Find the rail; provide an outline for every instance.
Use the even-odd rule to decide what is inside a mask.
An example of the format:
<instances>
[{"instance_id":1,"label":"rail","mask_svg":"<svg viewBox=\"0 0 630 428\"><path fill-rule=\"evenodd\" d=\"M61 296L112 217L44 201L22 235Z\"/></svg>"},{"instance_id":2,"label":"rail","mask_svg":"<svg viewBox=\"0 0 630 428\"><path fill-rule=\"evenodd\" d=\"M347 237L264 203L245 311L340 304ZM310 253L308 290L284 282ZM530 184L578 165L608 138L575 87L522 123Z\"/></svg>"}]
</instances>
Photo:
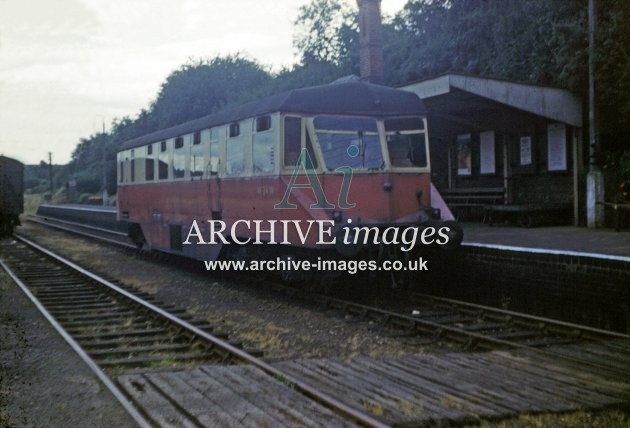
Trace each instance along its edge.
<instances>
[{"instance_id":1,"label":"rail","mask_svg":"<svg viewBox=\"0 0 630 428\"><path fill-rule=\"evenodd\" d=\"M45 248L19 235L15 235L16 239L28 247L44 255L57 265L69 269L75 274L103 287L118 296L116 300L123 298L125 302L132 302L143 309L142 318L146 317L145 313L150 313L154 316L166 320L176 326L182 331L208 343L213 347L227 353L230 357L243 363L249 364L259 369L268 375L281 380L290 387L338 414L363 426L382 427L386 425L368 415L359 411L324 393L304 382L287 374L245 351L181 318L145 300L111 282L106 280ZM19 278L4 261L2 266L14 280ZM88 353L82 353L92 362L87 364L93 369L100 367ZM50 277L50 273L56 270L53 266L37 269ZM60 304L58 300L54 306L58 309L69 310L71 305ZM70 335L67 328L63 327L62 323L57 323L65 331L64 338ZM26 262L25 255L21 253L20 258L22 263ZM46 283L39 276L39 286ZM129 403L121 402L129 411ZM47 307L40 300L38 307ZM96 372L99 379L103 380L102 375ZM138 423L143 426L142 419L137 419ZM25 288L30 288L27 280ZM87 307L84 299L82 307ZM120 307L116 307L115 311L121 311ZM76 339L76 334L73 339L77 347ZM114 393L119 400L120 394ZM63 283L67 283L68 279L63 279ZM107 387L110 382L104 381ZM30 293L29 298L34 295Z\"/></svg>"}]
</instances>

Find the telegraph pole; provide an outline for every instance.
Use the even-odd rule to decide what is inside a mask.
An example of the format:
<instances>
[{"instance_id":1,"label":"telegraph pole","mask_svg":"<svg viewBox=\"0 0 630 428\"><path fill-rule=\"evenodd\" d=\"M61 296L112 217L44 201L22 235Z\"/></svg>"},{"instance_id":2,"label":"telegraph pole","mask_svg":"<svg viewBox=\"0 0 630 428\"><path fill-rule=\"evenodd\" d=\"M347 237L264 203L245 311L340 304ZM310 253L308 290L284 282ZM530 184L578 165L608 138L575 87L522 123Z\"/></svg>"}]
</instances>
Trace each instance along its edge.
<instances>
[{"instance_id":1,"label":"telegraph pole","mask_svg":"<svg viewBox=\"0 0 630 428\"><path fill-rule=\"evenodd\" d=\"M51 197L52 199L53 191L53 175L52 156L52 152L50 152L48 153L49 163L49 184Z\"/></svg>"},{"instance_id":2,"label":"telegraph pole","mask_svg":"<svg viewBox=\"0 0 630 428\"><path fill-rule=\"evenodd\" d=\"M104 207L108 205L107 178L107 171L106 152L107 138L105 132L105 127L104 118L103 116L102 127L102 140L101 144L102 148L102 203Z\"/></svg>"},{"instance_id":3,"label":"telegraph pole","mask_svg":"<svg viewBox=\"0 0 630 428\"><path fill-rule=\"evenodd\" d=\"M589 171L587 175L587 226L590 228L600 228L604 226L604 207L602 203L604 200L604 177L599 165L600 160L601 146L598 135L596 109L595 96L595 51L597 23L597 9L596 0L589 0L588 5L588 35L589 45L588 49L589 97Z\"/></svg>"}]
</instances>

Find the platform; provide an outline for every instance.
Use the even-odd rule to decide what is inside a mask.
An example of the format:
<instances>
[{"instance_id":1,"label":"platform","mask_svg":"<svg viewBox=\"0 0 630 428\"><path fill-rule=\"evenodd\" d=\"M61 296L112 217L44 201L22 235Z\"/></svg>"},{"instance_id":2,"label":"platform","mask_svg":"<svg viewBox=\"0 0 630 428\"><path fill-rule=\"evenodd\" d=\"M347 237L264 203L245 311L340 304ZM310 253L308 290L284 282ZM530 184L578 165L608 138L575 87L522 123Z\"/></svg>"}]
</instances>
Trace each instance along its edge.
<instances>
[{"instance_id":1,"label":"platform","mask_svg":"<svg viewBox=\"0 0 630 428\"><path fill-rule=\"evenodd\" d=\"M590 229L583 227L562 226L531 228L524 228L508 226L493 226L477 223L463 223L464 233L464 244L473 245L482 245L506 247L522 247L528 249L535 249L564 252L574 252L613 256L628 257L630 262L630 231L615 231L611 229Z\"/></svg>"}]
</instances>

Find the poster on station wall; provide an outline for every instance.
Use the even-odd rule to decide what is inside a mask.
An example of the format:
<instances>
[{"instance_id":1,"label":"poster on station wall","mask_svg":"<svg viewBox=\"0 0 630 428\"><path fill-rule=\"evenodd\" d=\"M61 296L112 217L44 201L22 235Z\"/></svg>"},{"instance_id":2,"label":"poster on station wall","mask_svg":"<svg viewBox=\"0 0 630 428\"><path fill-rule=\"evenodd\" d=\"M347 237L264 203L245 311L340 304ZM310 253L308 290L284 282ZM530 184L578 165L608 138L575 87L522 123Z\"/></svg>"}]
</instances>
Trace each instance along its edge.
<instances>
[{"instance_id":1,"label":"poster on station wall","mask_svg":"<svg viewBox=\"0 0 630 428\"><path fill-rule=\"evenodd\" d=\"M525 165L532 165L532 153L531 136L520 137L520 165L524 166Z\"/></svg>"},{"instance_id":2,"label":"poster on station wall","mask_svg":"<svg viewBox=\"0 0 630 428\"><path fill-rule=\"evenodd\" d=\"M458 175L467 176L471 175L471 134L461 134L457 136L457 155Z\"/></svg>"},{"instance_id":3,"label":"poster on station wall","mask_svg":"<svg viewBox=\"0 0 630 428\"><path fill-rule=\"evenodd\" d=\"M495 136L494 131L488 131L480 133L480 174L496 174L495 148Z\"/></svg>"},{"instance_id":4,"label":"poster on station wall","mask_svg":"<svg viewBox=\"0 0 630 428\"><path fill-rule=\"evenodd\" d=\"M566 137L566 128L564 124L558 123L548 125L547 140L547 145L548 171L563 171L567 169Z\"/></svg>"}]
</instances>

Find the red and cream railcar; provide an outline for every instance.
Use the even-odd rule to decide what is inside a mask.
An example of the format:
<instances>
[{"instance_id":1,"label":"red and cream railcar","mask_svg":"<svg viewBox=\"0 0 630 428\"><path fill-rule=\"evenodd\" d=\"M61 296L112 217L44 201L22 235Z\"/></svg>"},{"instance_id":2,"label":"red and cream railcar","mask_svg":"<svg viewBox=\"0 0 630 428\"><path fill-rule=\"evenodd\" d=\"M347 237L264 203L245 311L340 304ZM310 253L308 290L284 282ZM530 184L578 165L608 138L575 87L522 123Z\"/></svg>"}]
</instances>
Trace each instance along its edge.
<instances>
[{"instance_id":1,"label":"red and cream railcar","mask_svg":"<svg viewBox=\"0 0 630 428\"><path fill-rule=\"evenodd\" d=\"M238 242L253 242L258 238L278 243L272 247L280 252L292 251L289 245L312 249L330 249L316 230L325 223L333 237L343 227L363 225L383 227L437 223L452 220L452 215L431 185L426 112L423 102L413 93L358 81L352 81L294 90L149 134L126 142L118 154L118 217L130 223L130 236L139 244L146 243L152 249L178 253L200 259L215 259L227 245L217 238L215 244L199 243L201 234L203 241L210 241L211 229L221 222L227 235L234 223ZM319 220L308 233L308 220Z\"/></svg>"}]
</instances>

